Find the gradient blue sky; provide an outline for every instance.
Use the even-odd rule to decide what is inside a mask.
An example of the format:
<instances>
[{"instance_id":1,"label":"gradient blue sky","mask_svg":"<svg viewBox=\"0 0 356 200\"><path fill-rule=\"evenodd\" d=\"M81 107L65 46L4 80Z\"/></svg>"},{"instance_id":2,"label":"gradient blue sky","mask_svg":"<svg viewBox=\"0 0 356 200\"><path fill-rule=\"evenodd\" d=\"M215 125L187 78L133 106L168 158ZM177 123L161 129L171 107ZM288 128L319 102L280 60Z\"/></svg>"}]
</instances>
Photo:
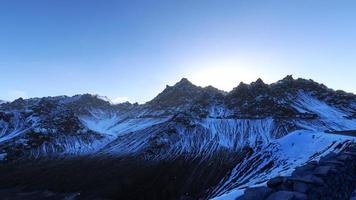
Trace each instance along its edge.
<instances>
[{"instance_id":1,"label":"gradient blue sky","mask_svg":"<svg viewBox=\"0 0 356 200\"><path fill-rule=\"evenodd\" d=\"M144 102L149 100L162 90L166 84L172 85L185 76L197 85L205 86L210 84L224 90L230 90L241 81L250 82L260 77L269 83L279 80L289 73L297 77L312 78L333 88L356 93L356 1L332 0L263 0L259 1L247 0L161 0L117 0L113 1L107 0L0 0L0 99L12 100L20 96L29 97L63 95L72 95L80 93L91 93L107 96L112 99Z\"/></svg>"}]
</instances>

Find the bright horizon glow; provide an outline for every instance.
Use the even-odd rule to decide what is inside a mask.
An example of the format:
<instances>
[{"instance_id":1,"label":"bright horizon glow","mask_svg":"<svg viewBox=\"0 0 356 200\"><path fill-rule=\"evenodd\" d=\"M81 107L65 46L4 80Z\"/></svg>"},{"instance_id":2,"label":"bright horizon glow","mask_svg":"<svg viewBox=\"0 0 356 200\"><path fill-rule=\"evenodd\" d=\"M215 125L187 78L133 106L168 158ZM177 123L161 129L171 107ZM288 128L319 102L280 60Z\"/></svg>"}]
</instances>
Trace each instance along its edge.
<instances>
[{"instance_id":1,"label":"bright horizon glow","mask_svg":"<svg viewBox=\"0 0 356 200\"><path fill-rule=\"evenodd\" d=\"M257 73L253 71L253 68L243 67L245 66L249 66L242 63L235 62L233 61L229 62L220 60L216 62L204 63L202 68L191 71L193 72L187 78L196 85L200 86L205 87L210 85L221 90L228 91L232 90L235 87L242 81L248 83L255 81ZM195 68L192 66L193 69Z\"/></svg>"},{"instance_id":2,"label":"bright horizon glow","mask_svg":"<svg viewBox=\"0 0 356 200\"><path fill-rule=\"evenodd\" d=\"M356 11L356 2L351 0L339 1L319 0L311 1L307 0L289 1L278 0L262 1L222 0L200 0L192 1L170 0L159 0L151 1L141 0L125 1L121 0L93 1L82 0L68 1L42 0L25 1L17 0L4 1L0 5L0 100L13 100L20 97L26 98L65 95L70 96L87 93L108 97L113 103L126 101L143 103L152 99L168 85L172 85L184 77L199 86L211 85L219 89L229 91L241 82L249 83L261 77L266 83L275 82L290 74L297 78L313 79L333 89L356 93L355 77L356 73Z\"/></svg>"}]
</instances>

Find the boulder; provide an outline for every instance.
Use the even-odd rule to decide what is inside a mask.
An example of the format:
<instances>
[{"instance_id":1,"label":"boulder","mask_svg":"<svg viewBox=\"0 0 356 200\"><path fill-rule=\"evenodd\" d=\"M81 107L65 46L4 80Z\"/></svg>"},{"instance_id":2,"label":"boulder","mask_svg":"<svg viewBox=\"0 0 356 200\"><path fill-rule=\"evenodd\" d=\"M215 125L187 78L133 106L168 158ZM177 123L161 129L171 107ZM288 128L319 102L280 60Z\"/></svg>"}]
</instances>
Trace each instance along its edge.
<instances>
[{"instance_id":1,"label":"boulder","mask_svg":"<svg viewBox=\"0 0 356 200\"><path fill-rule=\"evenodd\" d=\"M315 170L314 168L313 174L316 175L323 176L327 175L332 171L333 167L331 166L321 166L317 167Z\"/></svg>"},{"instance_id":2,"label":"boulder","mask_svg":"<svg viewBox=\"0 0 356 200\"><path fill-rule=\"evenodd\" d=\"M344 154L349 155L355 157L356 157L356 152L347 151L345 152L344 153Z\"/></svg>"},{"instance_id":3,"label":"boulder","mask_svg":"<svg viewBox=\"0 0 356 200\"><path fill-rule=\"evenodd\" d=\"M333 152L330 152L330 153L320 158L320 162L329 160L337 156L337 154Z\"/></svg>"},{"instance_id":4,"label":"boulder","mask_svg":"<svg viewBox=\"0 0 356 200\"><path fill-rule=\"evenodd\" d=\"M299 192L283 191L280 191L273 193L265 200L307 200L307 196L304 194Z\"/></svg>"},{"instance_id":5,"label":"boulder","mask_svg":"<svg viewBox=\"0 0 356 200\"><path fill-rule=\"evenodd\" d=\"M302 182L307 184L311 184L321 186L325 185L325 182L320 178L313 175L305 175L307 176L297 178L291 177L293 178L288 178L289 181L296 182Z\"/></svg>"},{"instance_id":6,"label":"boulder","mask_svg":"<svg viewBox=\"0 0 356 200\"><path fill-rule=\"evenodd\" d=\"M267 187L261 186L262 187L247 188L244 193L244 195L236 199L237 200L263 200L269 195L272 193L272 189L271 189Z\"/></svg>"},{"instance_id":7,"label":"boulder","mask_svg":"<svg viewBox=\"0 0 356 200\"><path fill-rule=\"evenodd\" d=\"M299 167L298 166L292 174L293 177L300 177L310 173L312 171L316 168L316 165L312 164L306 164L306 165Z\"/></svg>"},{"instance_id":8,"label":"boulder","mask_svg":"<svg viewBox=\"0 0 356 200\"><path fill-rule=\"evenodd\" d=\"M350 155L344 154L342 154L338 156L337 159L337 160L342 161L352 160L354 158Z\"/></svg>"},{"instance_id":9,"label":"boulder","mask_svg":"<svg viewBox=\"0 0 356 200\"><path fill-rule=\"evenodd\" d=\"M308 184L301 182L296 181L296 182L293 183L293 190L298 192L305 193L307 192L310 186Z\"/></svg>"},{"instance_id":10,"label":"boulder","mask_svg":"<svg viewBox=\"0 0 356 200\"><path fill-rule=\"evenodd\" d=\"M351 195L350 200L356 200L356 187L355 189Z\"/></svg>"},{"instance_id":11,"label":"boulder","mask_svg":"<svg viewBox=\"0 0 356 200\"><path fill-rule=\"evenodd\" d=\"M334 160L326 160L328 161L324 161L320 162L320 164L325 165L329 165L338 166L342 167L345 166L345 163L340 161Z\"/></svg>"},{"instance_id":12,"label":"boulder","mask_svg":"<svg viewBox=\"0 0 356 200\"><path fill-rule=\"evenodd\" d=\"M279 186L284 183L286 178L284 177L276 177L271 179L267 182L267 186L271 188L275 188Z\"/></svg>"}]
</instances>

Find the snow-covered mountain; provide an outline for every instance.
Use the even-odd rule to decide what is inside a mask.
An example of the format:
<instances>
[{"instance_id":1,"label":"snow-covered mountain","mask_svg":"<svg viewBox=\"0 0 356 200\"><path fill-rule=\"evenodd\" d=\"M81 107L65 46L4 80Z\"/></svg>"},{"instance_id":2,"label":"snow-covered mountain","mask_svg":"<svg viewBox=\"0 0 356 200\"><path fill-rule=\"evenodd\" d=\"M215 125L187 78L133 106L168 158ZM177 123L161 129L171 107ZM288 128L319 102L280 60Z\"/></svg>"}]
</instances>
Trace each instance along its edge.
<instances>
[{"instance_id":1,"label":"snow-covered mountain","mask_svg":"<svg viewBox=\"0 0 356 200\"><path fill-rule=\"evenodd\" d=\"M19 162L19 160L62 159L89 157L93 159L136 157L146 162L174 162L189 161L193 170L184 180L186 184L196 182L192 181L202 175L195 171L197 167L214 177L208 178L209 182L200 185L197 189L187 188L169 198L235 199L248 186L263 184L268 180L278 175L289 175L294 168L312 160L316 160L330 152L338 152L354 141L354 137L344 135L356 129L356 95L340 91L335 91L311 80L297 79L288 76L274 84L266 84L260 79L250 84L241 83L230 92L225 92L212 87L197 87L184 78L173 86L168 86L152 100L144 104L134 104L126 103L114 105L99 96L87 94L70 97L64 96L27 99L18 99L12 102L0 104L0 158L3 163ZM172 176L179 176L178 172L168 172Z\"/></svg>"}]
</instances>

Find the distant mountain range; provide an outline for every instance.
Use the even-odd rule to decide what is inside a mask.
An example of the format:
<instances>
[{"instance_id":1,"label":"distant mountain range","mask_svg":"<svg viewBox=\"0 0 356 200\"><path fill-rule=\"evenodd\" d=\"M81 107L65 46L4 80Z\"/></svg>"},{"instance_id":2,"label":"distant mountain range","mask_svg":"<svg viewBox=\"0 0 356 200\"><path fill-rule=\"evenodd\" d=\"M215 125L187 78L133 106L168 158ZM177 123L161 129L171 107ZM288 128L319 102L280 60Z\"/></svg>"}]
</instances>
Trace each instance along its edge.
<instances>
[{"instance_id":1,"label":"distant mountain range","mask_svg":"<svg viewBox=\"0 0 356 200\"><path fill-rule=\"evenodd\" d=\"M173 86L168 86L152 100L144 104L133 104L129 103L113 104L97 95L86 94L70 97L64 96L24 99L20 98L12 102L0 103L0 184L7 188L17 188L8 192L0 191L3 196L36 191L29 199L46 199L46 191L50 191L49 199L69 197L77 199L235 199L246 187L262 184L278 175L290 175L296 167L317 160L331 152L338 153L356 141L352 133L356 128L356 95L340 91L336 91L314 81L288 76L274 84L265 84L260 78L250 84L241 83L230 92L225 92L213 87L199 87L184 78Z\"/></svg>"}]
</instances>

